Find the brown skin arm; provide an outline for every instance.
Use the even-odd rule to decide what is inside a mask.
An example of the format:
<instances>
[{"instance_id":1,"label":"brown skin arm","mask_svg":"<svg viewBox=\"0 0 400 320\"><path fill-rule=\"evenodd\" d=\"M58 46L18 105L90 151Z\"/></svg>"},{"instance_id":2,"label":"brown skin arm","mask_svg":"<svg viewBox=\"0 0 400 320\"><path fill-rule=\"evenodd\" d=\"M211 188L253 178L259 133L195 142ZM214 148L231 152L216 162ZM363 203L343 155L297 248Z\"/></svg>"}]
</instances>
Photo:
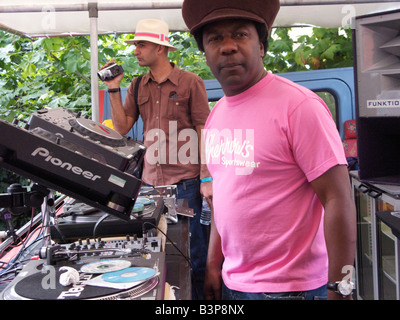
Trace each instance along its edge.
<instances>
[{"instance_id":1,"label":"brown skin arm","mask_svg":"<svg viewBox=\"0 0 400 320\"><path fill-rule=\"evenodd\" d=\"M329 281L341 281L347 274L342 271L343 267L348 266L353 266L355 257L356 247L356 211L354 202L351 196L351 187L348 172L346 166L340 166L339 165L330 169L320 177L311 182L311 185L315 191L325 210L324 227L329 260L329 270L328 277ZM343 299L340 295L328 290L328 299ZM351 300L351 297L346 298Z\"/></svg>"},{"instance_id":2,"label":"brown skin arm","mask_svg":"<svg viewBox=\"0 0 400 320\"><path fill-rule=\"evenodd\" d=\"M127 134L132 127L135 121L135 119L131 117L126 115L122 103L121 96L120 92L110 93L111 116L113 123L114 129L123 135ZM113 79L108 81L103 82L107 85L108 89L120 88L120 84L124 76L123 73ZM115 62L115 58L110 61L101 68L102 69Z\"/></svg>"},{"instance_id":3,"label":"brown skin arm","mask_svg":"<svg viewBox=\"0 0 400 320\"><path fill-rule=\"evenodd\" d=\"M219 234L216 228L213 215L212 215L210 236L207 259L206 268L204 288L204 298L207 300L221 300L221 295L222 281L221 272L222 264L224 259L221 246L221 239Z\"/></svg>"},{"instance_id":4,"label":"brown skin arm","mask_svg":"<svg viewBox=\"0 0 400 320\"><path fill-rule=\"evenodd\" d=\"M205 161L205 150L204 145L203 132L204 126L196 126L196 130L198 138L199 151L200 173L200 179L211 177L206 164ZM206 198L207 203L208 203L211 209L212 205L212 181L208 181L210 182L204 182L200 184L200 192L202 196Z\"/></svg>"}]
</instances>

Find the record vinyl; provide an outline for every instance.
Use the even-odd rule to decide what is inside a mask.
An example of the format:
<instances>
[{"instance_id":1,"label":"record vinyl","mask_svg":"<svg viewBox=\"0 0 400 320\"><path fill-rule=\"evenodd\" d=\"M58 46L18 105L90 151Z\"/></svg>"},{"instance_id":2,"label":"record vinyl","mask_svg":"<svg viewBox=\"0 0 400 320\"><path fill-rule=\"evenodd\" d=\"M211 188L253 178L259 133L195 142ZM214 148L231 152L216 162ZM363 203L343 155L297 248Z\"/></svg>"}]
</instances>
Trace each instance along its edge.
<instances>
[{"instance_id":1,"label":"record vinyl","mask_svg":"<svg viewBox=\"0 0 400 320\"><path fill-rule=\"evenodd\" d=\"M151 278L156 274L155 270L151 268L141 267L133 267L113 272L106 273L101 276L106 281L116 283L123 283L140 281L144 281Z\"/></svg>"},{"instance_id":2,"label":"record vinyl","mask_svg":"<svg viewBox=\"0 0 400 320\"><path fill-rule=\"evenodd\" d=\"M154 203L154 200L152 199L138 197L136 200L135 204L141 204L145 206L149 205Z\"/></svg>"},{"instance_id":3,"label":"record vinyl","mask_svg":"<svg viewBox=\"0 0 400 320\"><path fill-rule=\"evenodd\" d=\"M98 261L86 264L81 267L81 271L85 273L92 273L94 274L99 273L103 273L112 272L127 268L131 266L131 262L126 260L114 259L109 259L111 260L106 260Z\"/></svg>"},{"instance_id":4,"label":"record vinyl","mask_svg":"<svg viewBox=\"0 0 400 320\"><path fill-rule=\"evenodd\" d=\"M135 204L132 210L133 213L142 212L144 209L144 205L142 204L135 203Z\"/></svg>"}]
</instances>

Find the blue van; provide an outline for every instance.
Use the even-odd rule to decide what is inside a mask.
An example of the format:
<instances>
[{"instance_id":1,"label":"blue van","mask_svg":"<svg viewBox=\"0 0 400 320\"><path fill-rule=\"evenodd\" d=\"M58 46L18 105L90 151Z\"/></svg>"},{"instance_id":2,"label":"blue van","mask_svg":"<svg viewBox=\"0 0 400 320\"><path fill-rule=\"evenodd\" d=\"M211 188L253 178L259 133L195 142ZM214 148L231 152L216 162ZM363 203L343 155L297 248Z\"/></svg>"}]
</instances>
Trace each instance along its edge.
<instances>
[{"instance_id":1,"label":"blue van","mask_svg":"<svg viewBox=\"0 0 400 320\"><path fill-rule=\"evenodd\" d=\"M352 67L348 68L344 68L304 71L284 73L279 74L279 75L306 87L315 92L324 99L331 111L336 123L342 139L344 139L344 122L356 118L355 109L354 72ZM218 101L224 94L222 88L217 80L204 80L209 102ZM132 129L127 135L139 141L143 141L143 124L140 117ZM102 112L103 120L107 119L111 119L110 102L108 91L104 92L104 103ZM121 92L122 101L125 99L127 88L122 88Z\"/></svg>"}]
</instances>

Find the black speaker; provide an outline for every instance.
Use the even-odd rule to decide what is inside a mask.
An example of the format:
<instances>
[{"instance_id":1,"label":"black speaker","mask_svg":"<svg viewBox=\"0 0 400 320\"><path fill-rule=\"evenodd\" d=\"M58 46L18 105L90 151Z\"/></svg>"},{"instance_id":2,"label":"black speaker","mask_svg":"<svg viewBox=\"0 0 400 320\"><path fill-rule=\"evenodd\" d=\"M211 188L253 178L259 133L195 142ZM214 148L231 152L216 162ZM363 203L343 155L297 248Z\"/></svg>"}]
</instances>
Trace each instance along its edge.
<instances>
[{"instance_id":1,"label":"black speaker","mask_svg":"<svg viewBox=\"0 0 400 320\"><path fill-rule=\"evenodd\" d=\"M353 37L355 52L355 68L357 119L357 140L359 163L359 179L369 182L400 185L400 10L356 17Z\"/></svg>"}]
</instances>

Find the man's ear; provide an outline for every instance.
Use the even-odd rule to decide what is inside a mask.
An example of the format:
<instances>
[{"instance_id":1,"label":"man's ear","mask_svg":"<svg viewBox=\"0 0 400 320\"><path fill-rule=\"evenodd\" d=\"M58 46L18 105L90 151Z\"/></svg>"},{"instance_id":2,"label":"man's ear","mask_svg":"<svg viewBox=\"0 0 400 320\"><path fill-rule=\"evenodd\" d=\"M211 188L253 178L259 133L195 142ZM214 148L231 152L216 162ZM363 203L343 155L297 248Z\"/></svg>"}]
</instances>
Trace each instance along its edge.
<instances>
[{"instance_id":1,"label":"man's ear","mask_svg":"<svg viewBox=\"0 0 400 320\"><path fill-rule=\"evenodd\" d=\"M168 55L168 48L166 46L162 45L158 45L157 52L159 54L164 54Z\"/></svg>"},{"instance_id":2,"label":"man's ear","mask_svg":"<svg viewBox=\"0 0 400 320\"><path fill-rule=\"evenodd\" d=\"M265 54L264 48L264 44L260 41L259 45L260 43L260 55L262 59L264 58Z\"/></svg>"}]
</instances>

